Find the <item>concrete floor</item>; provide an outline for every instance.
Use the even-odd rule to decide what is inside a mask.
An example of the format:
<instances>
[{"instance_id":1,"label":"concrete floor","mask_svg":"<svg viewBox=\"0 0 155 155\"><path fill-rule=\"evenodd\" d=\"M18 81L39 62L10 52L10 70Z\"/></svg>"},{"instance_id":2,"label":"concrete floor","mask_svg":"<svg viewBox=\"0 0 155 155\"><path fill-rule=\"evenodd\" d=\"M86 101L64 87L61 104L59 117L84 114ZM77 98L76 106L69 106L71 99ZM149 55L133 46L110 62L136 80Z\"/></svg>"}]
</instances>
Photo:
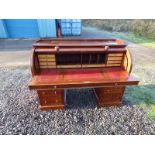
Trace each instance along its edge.
<instances>
[{"instance_id":1,"label":"concrete floor","mask_svg":"<svg viewBox=\"0 0 155 155\"><path fill-rule=\"evenodd\" d=\"M22 66L27 66L31 63L29 63L32 45L36 40L26 39L16 39L12 40L8 39L1 39L0 42L0 67L15 67L19 66L24 67Z\"/></svg>"}]
</instances>

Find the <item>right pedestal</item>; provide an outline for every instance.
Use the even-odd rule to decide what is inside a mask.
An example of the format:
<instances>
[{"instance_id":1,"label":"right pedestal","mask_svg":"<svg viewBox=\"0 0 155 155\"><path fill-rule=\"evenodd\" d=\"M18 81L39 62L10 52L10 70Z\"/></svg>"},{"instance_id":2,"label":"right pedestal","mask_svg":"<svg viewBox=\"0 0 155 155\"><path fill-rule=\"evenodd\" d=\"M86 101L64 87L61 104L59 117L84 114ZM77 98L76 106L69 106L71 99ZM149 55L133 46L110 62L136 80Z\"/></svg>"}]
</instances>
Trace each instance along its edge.
<instances>
[{"instance_id":1,"label":"right pedestal","mask_svg":"<svg viewBox=\"0 0 155 155\"><path fill-rule=\"evenodd\" d=\"M96 98L97 96L98 106L101 107L116 106L120 106L122 102L120 101L122 101L122 97L124 93L125 87L126 86L120 86L118 87L107 87L99 88L95 88Z\"/></svg>"}]
</instances>

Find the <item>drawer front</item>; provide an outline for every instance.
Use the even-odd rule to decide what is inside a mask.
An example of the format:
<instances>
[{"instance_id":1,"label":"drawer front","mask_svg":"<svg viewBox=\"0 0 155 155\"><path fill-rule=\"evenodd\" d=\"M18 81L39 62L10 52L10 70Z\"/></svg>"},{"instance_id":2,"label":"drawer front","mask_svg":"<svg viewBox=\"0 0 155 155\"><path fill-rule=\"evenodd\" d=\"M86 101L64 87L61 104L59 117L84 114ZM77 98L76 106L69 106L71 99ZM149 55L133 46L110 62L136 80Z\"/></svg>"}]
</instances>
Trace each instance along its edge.
<instances>
[{"instance_id":1,"label":"drawer front","mask_svg":"<svg viewBox=\"0 0 155 155\"><path fill-rule=\"evenodd\" d=\"M110 94L115 95L120 95L124 93L124 91L125 87L105 87L103 88L97 88L95 89L96 93L99 97L102 97L102 95L109 95L110 97Z\"/></svg>"},{"instance_id":2,"label":"drawer front","mask_svg":"<svg viewBox=\"0 0 155 155\"><path fill-rule=\"evenodd\" d=\"M59 90L55 89L57 90L41 90L37 91L38 93L39 98L41 106L46 106L55 105L64 104L64 90Z\"/></svg>"},{"instance_id":3,"label":"drawer front","mask_svg":"<svg viewBox=\"0 0 155 155\"><path fill-rule=\"evenodd\" d=\"M56 105L62 104L63 102L64 101L60 98L55 98L52 97L48 98L40 98L40 104L43 106Z\"/></svg>"},{"instance_id":4,"label":"drawer front","mask_svg":"<svg viewBox=\"0 0 155 155\"><path fill-rule=\"evenodd\" d=\"M111 102L116 102L121 100L123 94L105 94L107 95L103 95L100 99L101 102L106 102L104 103L108 102L106 103Z\"/></svg>"},{"instance_id":5,"label":"drawer front","mask_svg":"<svg viewBox=\"0 0 155 155\"><path fill-rule=\"evenodd\" d=\"M124 93L125 87L106 87L102 88L96 88L95 90L98 98L99 104L102 108L103 105L103 107L105 106L120 105L122 98L122 97Z\"/></svg>"},{"instance_id":6,"label":"drawer front","mask_svg":"<svg viewBox=\"0 0 155 155\"><path fill-rule=\"evenodd\" d=\"M63 90L39 90L38 93L39 97L52 97L61 96L63 94Z\"/></svg>"}]
</instances>

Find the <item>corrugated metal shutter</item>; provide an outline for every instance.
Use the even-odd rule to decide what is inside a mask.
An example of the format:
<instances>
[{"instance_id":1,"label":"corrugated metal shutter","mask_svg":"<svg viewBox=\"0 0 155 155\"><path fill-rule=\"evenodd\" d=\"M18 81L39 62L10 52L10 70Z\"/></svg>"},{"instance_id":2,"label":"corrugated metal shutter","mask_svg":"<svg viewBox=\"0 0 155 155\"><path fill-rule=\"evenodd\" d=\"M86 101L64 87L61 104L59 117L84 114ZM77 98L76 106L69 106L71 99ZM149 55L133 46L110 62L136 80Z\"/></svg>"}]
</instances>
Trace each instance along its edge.
<instances>
[{"instance_id":1,"label":"corrugated metal shutter","mask_svg":"<svg viewBox=\"0 0 155 155\"><path fill-rule=\"evenodd\" d=\"M8 19L4 20L6 25L9 37L10 38L37 38L39 37L39 33L37 21L36 19Z\"/></svg>"},{"instance_id":2,"label":"corrugated metal shutter","mask_svg":"<svg viewBox=\"0 0 155 155\"><path fill-rule=\"evenodd\" d=\"M40 37L44 38L47 37L56 37L56 26L55 19L39 19L37 20L39 29Z\"/></svg>"}]
</instances>

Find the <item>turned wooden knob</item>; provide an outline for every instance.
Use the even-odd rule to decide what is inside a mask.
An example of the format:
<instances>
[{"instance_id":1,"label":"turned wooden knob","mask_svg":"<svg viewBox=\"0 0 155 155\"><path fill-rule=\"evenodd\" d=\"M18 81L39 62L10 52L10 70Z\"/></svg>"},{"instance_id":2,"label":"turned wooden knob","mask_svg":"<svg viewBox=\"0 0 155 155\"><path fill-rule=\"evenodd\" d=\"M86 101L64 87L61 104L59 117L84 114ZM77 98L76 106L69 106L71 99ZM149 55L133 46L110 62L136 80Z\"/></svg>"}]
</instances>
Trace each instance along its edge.
<instances>
[{"instance_id":1,"label":"turned wooden knob","mask_svg":"<svg viewBox=\"0 0 155 155\"><path fill-rule=\"evenodd\" d=\"M58 51L59 51L59 47L57 46L55 46L55 50Z\"/></svg>"},{"instance_id":2,"label":"turned wooden knob","mask_svg":"<svg viewBox=\"0 0 155 155\"><path fill-rule=\"evenodd\" d=\"M108 50L109 48L109 46L105 46L105 50Z\"/></svg>"}]
</instances>

